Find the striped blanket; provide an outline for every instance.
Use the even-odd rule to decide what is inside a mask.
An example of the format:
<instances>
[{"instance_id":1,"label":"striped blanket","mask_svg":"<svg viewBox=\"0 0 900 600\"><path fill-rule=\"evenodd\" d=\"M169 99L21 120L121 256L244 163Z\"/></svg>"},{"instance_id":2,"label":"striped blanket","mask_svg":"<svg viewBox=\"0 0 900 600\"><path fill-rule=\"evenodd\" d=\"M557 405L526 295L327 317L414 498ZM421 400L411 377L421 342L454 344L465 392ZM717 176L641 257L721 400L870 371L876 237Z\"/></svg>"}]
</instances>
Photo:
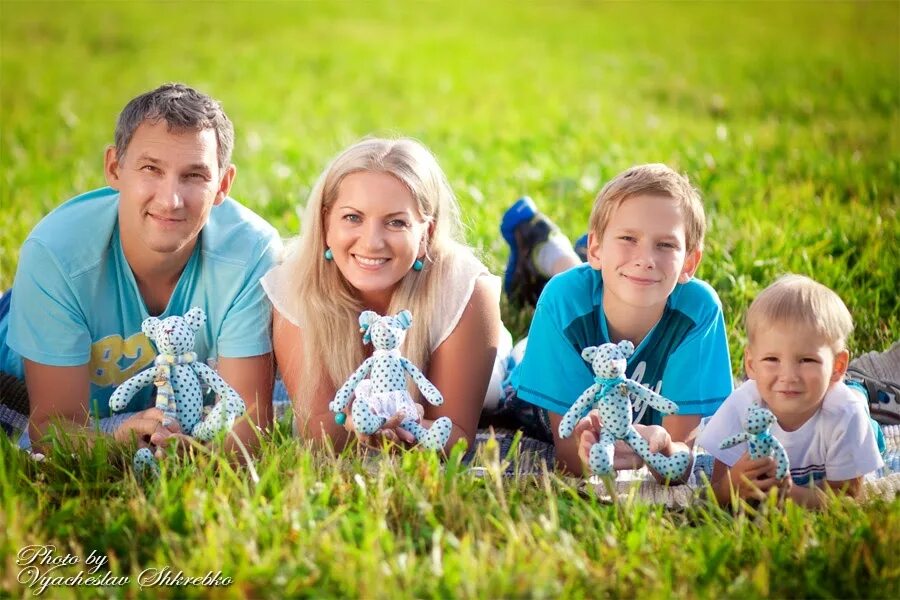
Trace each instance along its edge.
<instances>
[{"instance_id":1,"label":"striped blanket","mask_svg":"<svg viewBox=\"0 0 900 600\"><path fill-rule=\"evenodd\" d=\"M582 481L572 478L573 484L592 486L601 500L611 502L614 494L618 499L633 499L655 504L663 504L673 508L684 507L700 498L712 473L713 457L700 448L695 448L695 461L687 485L667 486L657 483L647 468L619 471L616 478L614 491L598 478ZM506 471L509 475L527 473L541 473L544 464L553 467L554 451L552 445L530 438L522 437L518 445L513 447L515 432L504 430L497 431L479 430L476 439L476 449L486 444L493 434L500 458L507 461ZM867 478L865 488L867 494L892 499L900 492L900 425L882 426L888 447L884 457L885 467ZM467 459L473 458L474 450L467 453Z\"/></svg>"}]
</instances>

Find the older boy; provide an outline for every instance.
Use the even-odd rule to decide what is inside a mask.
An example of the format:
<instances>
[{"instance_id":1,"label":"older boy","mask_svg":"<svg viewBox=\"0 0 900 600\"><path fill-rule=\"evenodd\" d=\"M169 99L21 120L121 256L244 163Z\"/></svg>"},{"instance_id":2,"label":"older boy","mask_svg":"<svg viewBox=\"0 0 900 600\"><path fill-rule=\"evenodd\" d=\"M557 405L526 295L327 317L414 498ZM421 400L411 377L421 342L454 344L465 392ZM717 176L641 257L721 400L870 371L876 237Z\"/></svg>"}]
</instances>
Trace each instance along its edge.
<instances>
[{"instance_id":1,"label":"older boy","mask_svg":"<svg viewBox=\"0 0 900 600\"><path fill-rule=\"evenodd\" d=\"M716 458L712 481L717 500L724 505L730 502L733 493L742 498L757 497L775 486L781 486L786 495L801 505L819 507L827 497L823 492L825 486L856 497L861 491L862 477L883 466L863 394L853 392L843 381L850 360L846 344L853 327L850 313L837 294L825 286L800 275L786 275L759 294L748 309L746 323L748 342L744 357L745 367L749 380L733 392L705 427L697 442ZM761 405L772 411L778 421L771 428L772 435L784 445L791 467L790 475L782 481L775 480L775 463L771 457L751 460L746 450L746 443L724 450L719 447L722 440L743 430L742 422L750 405Z\"/></svg>"},{"instance_id":2,"label":"older boy","mask_svg":"<svg viewBox=\"0 0 900 600\"><path fill-rule=\"evenodd\" d=\"M273 373L269 328L271 309L258 280L275 262L281 245L275 229L228 196L236 171L230 160L234 134L232 124L215 100L181 84L168 84L131 100L119 116L113 145L105 151L105 178L110 187L77 196L51 212L36 226L22 246L8 313L0 315L0 371L25 379L30 403L30 437L38 444L56 422L66 431L94 437L89 418L109 416L109 397L116 386L153 363L155 351L141 330L141 322L149 316L181 315L195 305L205 309L208 322L198 334L195 348L200 360L216 360L219 373L246 401L249 418L236 422L235 431L249 446L256 442L251 423L265 427L270 423ZM179 431L177 424L164 423L162 412L152 407L152 385L138 393L125 410L135 413L107 429L119 441L136 436L140 443L165 444Z\"/></svg>"},{"instance_id":3,"label":"older boy","mask_svg":"<svg viewBox=\"0 0 900 600\"><path fill-rule=\"evenodd\" d=\"M599 422L596 413L581 421L573 437L560 440L558 430L561 417L583 390L594 382L592 370L579 354L584 347L629 339L637 348L628 363L627 374L679 404L679 414L663 416L650 409L636 428L651 442L651 449L668 454L687 448L685 441L704 415L711 415L732 390L729 354L720 300L708 284L692 278L702 257L705 217L701 200L686 178L662 164L650 164L631 168L611 180L598 194L590 217L586 265L575 267L551 279L538 300L524 357L510 378L517 397L511 401L537 413L547 439L552 435L559 467L574 474L584 472L584 450L596 441ZM620 452L616 461L619 465L636 462Z\"/></svg>"}]
</instances>

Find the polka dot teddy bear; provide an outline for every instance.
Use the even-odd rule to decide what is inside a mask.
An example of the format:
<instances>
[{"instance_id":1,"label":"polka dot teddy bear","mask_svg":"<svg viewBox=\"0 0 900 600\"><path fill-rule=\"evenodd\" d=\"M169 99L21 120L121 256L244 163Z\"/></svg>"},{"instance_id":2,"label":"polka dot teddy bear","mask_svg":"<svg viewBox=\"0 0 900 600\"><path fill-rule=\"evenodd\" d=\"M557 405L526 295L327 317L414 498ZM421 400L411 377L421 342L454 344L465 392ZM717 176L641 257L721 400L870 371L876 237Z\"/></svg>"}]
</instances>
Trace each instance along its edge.
<instances>
[{"instance_id":1,"label":"polka dot teddy bear","mask_svg":"<svg viewBox=\"0 0 900 600\"><path fill-rule=\"evenodd\" d=\"M754 460L768 456L774 456L776 463L776 479L781 480L788 474L790 467L786 452L779 440L772 435L769 429L776 421L775 415L769 410L757 404L751 404L748 409L745 421L745 431L726 438L720 444L720 449L726 449L747 441L750 458Z\"/></svg>"},{"instance_id":2,"label":"polka dot teddy bear","mask_svg":"<svg viewBox=\"0 0 900 600\"><path fill-rule=\"evenodd\" d=\"M235 419L245 412L245 405L240 397L211 367L197 360L196 353L192 351L196 333L207 320L202 308L194 307L183 316L172 316L161 320L155 317L144 319L141 330L150 340L154 341L158 351L154 366L136 374L117 387L109 401L112 411L122 411L137 391L152 383L157 386L156 407L163 411L167 419L177 420L183 431L202 441L210 441L218 432L230 430ZM134 459L134 468L139 477L158 474L158 467L149 448L138 449ZM204 418L202 383L206 384L217 393L220 400Z\"/></svg>"},{"instance_id":3,"label":"polka dot teddy bear","mask_svg":"<svg viewBox=\"0 0 900 600\"><path fill-rule=\"evenodd\" d=\"M372 343L374 351L338 390L329 408L335 415L336 423L343 425L347 416L343 413L353 394L354 398L351 410L352 423L359 432L370 435L379 430L389 418L400 412L405 416L399 426L411 433L420 445L431 450L442 450L449 439L452 427L451 419L444 417L436 419L429 430L419 423L423 412L421 406L415 403L409 394L406 383L406 373L410 375L427 401L436 407L444 403L441 394L413 363L401 355L399 349L412 322L412 314L404 310L394 316L381 316L372 311L365 311L358 317L364 343Z\"/></svg>"},{"instance_id":4,"label":"polka dot teddy bear","mask_svg":"<svg viewBox=\"0 0 900 600\"><path fill-rule=\"evenodd\" d=\"M682 451L669 456L650 451L648 443L636 430L632 424L632 405L646 404L665 414L674 413L678 408L676 404L642 385L625 377L627 358L635 351L631 341L625 340L617 344L610 343L586 348L582 351L581 357L590 363L595 374L595 383L585 390L566 413L560 423L559 436L567 439L573 432L576 424L594 407L599 408L602 424L599 441L590 448L589 465L593 473L604 475L613 473L613 458L615 442L623 439L647 464L664 477L671 479L679 477L686 471L690 461L690 452Z\"/></svg>"}]
</instances>

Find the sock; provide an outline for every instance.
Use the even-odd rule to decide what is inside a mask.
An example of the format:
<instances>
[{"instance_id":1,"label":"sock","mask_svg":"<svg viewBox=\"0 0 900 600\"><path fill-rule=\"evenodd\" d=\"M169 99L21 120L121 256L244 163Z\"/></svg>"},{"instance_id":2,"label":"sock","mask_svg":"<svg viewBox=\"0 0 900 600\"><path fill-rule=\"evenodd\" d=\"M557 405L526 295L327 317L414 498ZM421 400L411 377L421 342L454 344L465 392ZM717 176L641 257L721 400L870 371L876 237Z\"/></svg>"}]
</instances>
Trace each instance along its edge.
<instances>
[{"instance_id":1,"label":"sock","mask_svg":"<svg viewBox=\"0 0 900 600\"><path fill-rule=\"evenodd\" d=\"M571 259L571 266L581 264L581 260L575 252L567 238L560 234L558 235L552 235L544 242L536 248L532 255L532 259L535 267L540 274L548 278L551 277L559 272L558 267L554 270L555 265L562 259Z\"/></svg>"}]
</instances>

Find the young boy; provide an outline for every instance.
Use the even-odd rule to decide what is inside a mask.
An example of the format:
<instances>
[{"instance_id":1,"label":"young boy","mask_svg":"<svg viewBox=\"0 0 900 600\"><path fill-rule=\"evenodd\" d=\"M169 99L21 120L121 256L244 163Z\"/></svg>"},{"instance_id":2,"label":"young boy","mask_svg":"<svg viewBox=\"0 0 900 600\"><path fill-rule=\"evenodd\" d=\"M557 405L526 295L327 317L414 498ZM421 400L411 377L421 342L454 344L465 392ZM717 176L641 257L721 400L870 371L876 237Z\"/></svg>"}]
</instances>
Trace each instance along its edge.
<instances>
[{"instance_id":1,"label":"young boy","mask_svg":"<svg viewBox=\"0 0 900 600\"><path fill-rule=\"evenodd\" d=\"M650 442L651 449L668 455L687 448L685 441L704 415L711 415L732 391L730 363L721 303L711 286L692 278L701 260L706 218L699 195L686 178L660 163L633 167L615 177L598 194L590 216L586 263L559 274L548 282L536 306L523 361L513 371L510 382L517 395L507 402L517 410L536 416L532 420L542 431L528 433L554 441L558 466L571 473L583 474L585 451L597 440L600 423L596 413L582 420L571 438L559 439L558 428L563 414L595 379L590 365L579 356L584 347L629 339L637 348L628 362L627 375L679 404L678 414L663 416L650 408L636 427ZM617 467L638 467L641 461L628 449L619 447L616 458ZM513 222L504 218L505 237L512 240ZM534 221L533 215L516 226L527 229ZM528 237L520 231L514 231L516 241ZM565 256L550 256L550 261L565 260Z\"/></svg>"},{"instance_id":2,"label":"young boy","mask_svg":"<svg viewBox=\"0 0 900 600\"><path fill-rule=\"evenodd\" d=\"M763 291L751 304L746 319L748 342L744 358L748 381L734 391L711 419L699 437L698 443L716 458L712 483L718 501L723 505L731 501L733 491L741 498L759 497L775 486L780 486L785 494L799 504L812 507L820 506L827 497L821 489L826 486L855 497L860 493L863 476L883 466L862 394L854 393L843 381L850 359L845 343L853 327L850 313L836 293L811 279L796 274L782 277ZM771 410L778 422L771 427L771 434L783 444L790 462L791 474L780 482L775 480L775 461L769 457L751 461L744 444L723 450L719 447L722 440L743 430L743 421L749 405L757 403Z\"/></svg>"}]
</instances>

